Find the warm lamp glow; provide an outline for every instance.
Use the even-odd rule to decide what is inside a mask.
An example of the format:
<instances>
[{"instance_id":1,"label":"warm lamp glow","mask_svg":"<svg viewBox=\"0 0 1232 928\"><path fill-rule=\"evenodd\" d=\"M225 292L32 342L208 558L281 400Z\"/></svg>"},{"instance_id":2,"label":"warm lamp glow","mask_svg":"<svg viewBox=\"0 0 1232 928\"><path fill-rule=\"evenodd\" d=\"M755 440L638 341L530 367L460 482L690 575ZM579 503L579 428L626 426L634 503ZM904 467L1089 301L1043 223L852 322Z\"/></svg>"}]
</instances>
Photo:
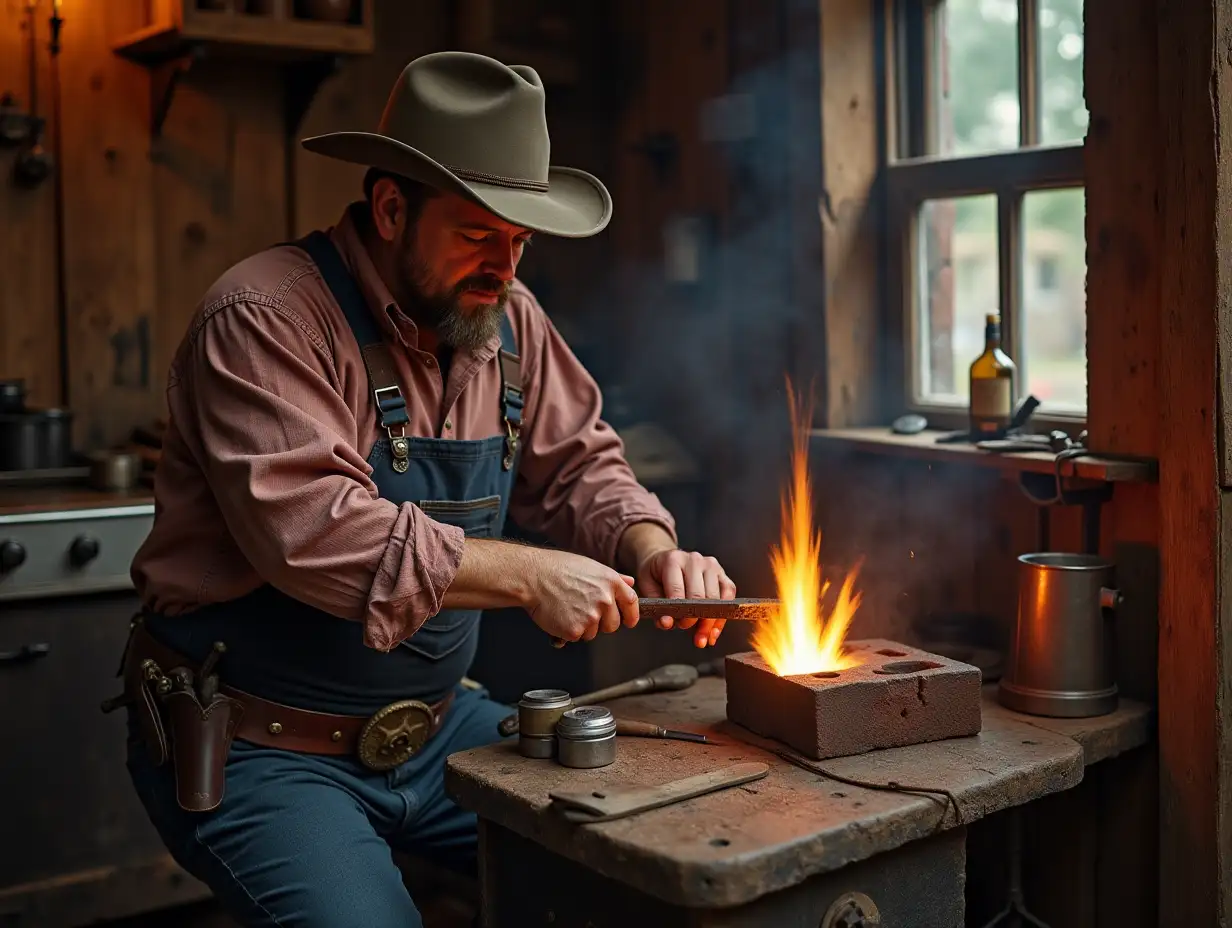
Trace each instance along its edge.
<instances>
[{"instance_id":1,"label":"warm lamp glow","mask_svg":"<svg viewBox=\"0 0 1232 928\"><path fill-rule=\"evenodd\" d=\"M830 584L822 580L820 553L821 538L813 523L812 489L808 465L808 446L812 415L812 404L802 405L788 380L787 389L792 421L793 445L791 464L791 478L782 500L782 523L780 544L772 548L771 559L782 607L777 617L756 624L751 645L777 675L784 676L840 670L859 663L843 653L842 645L862 596L853 591L858 567L847 573L831 613L823 617L821 604Z\"/></svg>"}]
</instances>

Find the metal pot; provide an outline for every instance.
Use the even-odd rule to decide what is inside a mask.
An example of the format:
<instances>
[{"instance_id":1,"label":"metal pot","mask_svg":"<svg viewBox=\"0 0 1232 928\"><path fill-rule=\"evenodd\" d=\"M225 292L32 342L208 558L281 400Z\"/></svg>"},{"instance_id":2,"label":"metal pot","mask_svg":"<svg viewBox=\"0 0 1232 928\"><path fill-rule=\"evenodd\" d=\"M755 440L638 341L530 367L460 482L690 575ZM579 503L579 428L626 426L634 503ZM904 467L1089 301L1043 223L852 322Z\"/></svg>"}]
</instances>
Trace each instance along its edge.
<instances>
[{"instance_id":1,"label":"metal pot","mask_svg":"<svg viewBox=\"0 0 1232 928\"><path fill-rule=\"evenodd\" d=\"M108 491L120 491L130 489L136 485L140 476L142 464L140 457L134 453L111 451L98 451L90 454L90 485L96 489Z\"/></svg>"},{"instance_id":2,"label":"metal pot","mask_svg":"<svg viewBox=\"0 0 1232 928\"><path fill-rule=\"evenodd\" d=\"M0 471L20 471L67 467L71 462L71 413L66 409L49 408L45 409L27 409L16 412L0 412Z\"/></svg>"},{"instance_id":3,"label":"metal pot","mask_svg":"<svg viewBox=\"0 0 1232 928\"><path fill-rule=\"evenodd\" d=\"M0 381L0 413L12 413L24 411L25 407L26 391L24 380L19 379Z\"/></svg>"},{"instance_id":4,"label":"metal pot","mask_svg":"<svg viewBox=\"0 0 1232 928\"><path fill-rule=\"evenodd\" d=\"M1020 712L1048 717L1079 718L1104 715L1117 709L1118 689L1115 679L1115 643L1113 615L1122 598L1115 587L1113 563L1095 555L1060 553L1035 553L1020 556L1018 610L1005 669L999 684L999 700L1003 705Z\"/></svg>"}]
</instances>

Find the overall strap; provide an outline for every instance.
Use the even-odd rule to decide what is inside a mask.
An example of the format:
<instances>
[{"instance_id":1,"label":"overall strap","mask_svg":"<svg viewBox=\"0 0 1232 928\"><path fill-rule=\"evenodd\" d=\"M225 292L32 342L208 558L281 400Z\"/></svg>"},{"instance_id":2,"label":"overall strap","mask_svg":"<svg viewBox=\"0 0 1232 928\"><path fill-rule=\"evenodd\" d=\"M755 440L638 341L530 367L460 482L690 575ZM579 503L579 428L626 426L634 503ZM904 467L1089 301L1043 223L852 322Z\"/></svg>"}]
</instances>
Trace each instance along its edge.
<instances>
[{"instance_id":1,"label":"overall strap","mask_svg":"<svg viewBox=\"0 0 1232 928\"><path fill-rule=\"evenodd\" d=\"M403 474L409 468L409 443L405 437L405 428L409 421L408 407L397 377L394 360L368 304L334 244L324 232L317 230L294 243L308 253L318 268L327 286L342 310L361 351L378 414L379 424L385 431L390 443L393 470Z\"/></svg>"},{"instance_id":2,"label":"overall strap","mask_svg":"<svg viewBox=\"0 0 1232 928\"><path fill-rule=\"evenodd\" d=\"M502 315L500 329L501 345L499 355L501 378L501 415L506 434L505 443L505 452L502 465L505 470L510 470L514 463L523 420L524 398L520 358L511 322L507 313Z\"/></svg>"}]
</instances>

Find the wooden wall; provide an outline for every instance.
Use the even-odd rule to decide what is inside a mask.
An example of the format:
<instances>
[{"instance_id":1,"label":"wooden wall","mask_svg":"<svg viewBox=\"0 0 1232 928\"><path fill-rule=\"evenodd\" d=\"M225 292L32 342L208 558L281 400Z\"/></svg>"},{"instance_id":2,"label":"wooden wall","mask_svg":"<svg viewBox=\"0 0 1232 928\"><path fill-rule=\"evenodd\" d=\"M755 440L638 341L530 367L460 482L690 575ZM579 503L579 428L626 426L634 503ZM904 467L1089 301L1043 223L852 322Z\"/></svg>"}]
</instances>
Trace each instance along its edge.
<instances>
[{"instance_id":1,"label":"wooden wall","mask_svg":"<svg viewBox=\"0 0 1232 928\"><path fill-rule=\"evenodd\" d=\"M60 403L60 327L56 299L55 236L55 197L51 183L31 190L16 190L10 181L18 154L15 148L0 148L0 267L0 377L24 377L32 400L42 406ZM29 105L29 35L25 1L1 0L0 5L0 94L11 91L24 111ZM45 50L48 39L47 22L40 19L35 31L40 114L47 117L49 67Z\"/></svg>"},{"instance_id":2,"label":"wooden wall","mask_svg":"<svg viewBox=\"0 0 1232 928\"><path fill-rule=\"evenodd\" d=\"M273 66L246 63L239 69L220 61L203 61L182 81L160 139L150 133L150 73L110 52L109 41L135 25L137 4L69 1L64 4L63 50L58 59L62 137L58 147L62 185L62 265L55 262L55 183L51 180L31 192L0 183L6 249L0 257L0 275L5 281L0 311L0 331L4 331L0 376L26 378L36 404L69 403L76 415L75 440L81 450L124 440L131 428L162 414L166 367L202 292L229 263L284 236L287 194L281 129L282 81ZM27 99L26 80L10 64L20 63L22 34L16 26L24 3L7 0L0 7L0 81ZM39 9L39 56L45 73L48 3ZM47 107L51 96L44 81L39 94ZM3 167L9 169L11 154L5 151Z\"/></svg>"},{"instance_id":3,"label":"wooden wall","mask_svg":"<svg viewBox=\"0 0 1232 928\"><path fill-rule=\"evenodd\" d=\"M109 41L133 27L139 3L66 0L60 57L63 200L63 262L57 266L55 188L51 180L31 191L8 183L16 151L0 149L0 245L0 377L26 378L33 404L69 403L77 415L76 444L80 451L124 440L132 428L163 414L165 376L171 357L202 293L227 266L252 252L310 228L333 223L344 205L359 194L362 170L305 153L284 131L284 71L259 61L205 60L194 65L179 85L160 137L151 133L151 72L112 54ZM324 84L297 137L337 128L375 126L395 76L411 57L448 46L454 26L449 0L403 3L387 0L377 5L377 52L348 64ZM10 89L26 102L25 0L0 0L0 91ZM37 20L41 102L45 115L49 104L47 38L49 3L43 2ZM63 271L63 306L57 298L58 274Z\"/></svg>"}]
</instances>

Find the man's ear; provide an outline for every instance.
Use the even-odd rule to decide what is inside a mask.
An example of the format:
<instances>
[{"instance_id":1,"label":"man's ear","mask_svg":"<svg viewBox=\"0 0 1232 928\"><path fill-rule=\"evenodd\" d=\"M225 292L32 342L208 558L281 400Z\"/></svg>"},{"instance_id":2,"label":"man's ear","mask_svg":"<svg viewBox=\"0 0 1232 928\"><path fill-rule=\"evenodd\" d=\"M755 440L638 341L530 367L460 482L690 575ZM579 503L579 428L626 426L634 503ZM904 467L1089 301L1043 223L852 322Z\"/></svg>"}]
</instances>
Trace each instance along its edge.
<instances>
[{"instance_id":1,"label":"man's ear","mask_svg":"<svg viewBox=\"0 0 1232 928\"><path fill-rule=\"evenodd\" d=\"M398 236L401 226L407 222L407 204L395 181L384 176L375 183L372 193L372 217L375 230L382 239L392 243Z\"/></svg>"}]
</instances>

